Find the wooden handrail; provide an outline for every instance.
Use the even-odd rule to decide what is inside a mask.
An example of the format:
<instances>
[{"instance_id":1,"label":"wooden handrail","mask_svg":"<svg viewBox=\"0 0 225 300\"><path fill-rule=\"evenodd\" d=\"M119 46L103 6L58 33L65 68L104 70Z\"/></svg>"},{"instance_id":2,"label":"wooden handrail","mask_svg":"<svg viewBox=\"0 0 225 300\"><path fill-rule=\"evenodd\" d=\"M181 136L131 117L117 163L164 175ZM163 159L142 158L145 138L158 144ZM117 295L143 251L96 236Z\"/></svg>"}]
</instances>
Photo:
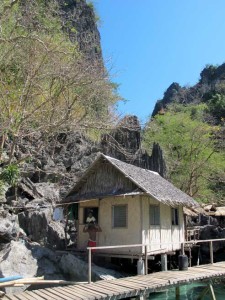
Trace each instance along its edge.
<instances>
[{"instance_id":1,"label":"wooden handrail","mask_svg":"<svg viewBox=\"0 0 225 300\"><path fill-rule=\"evenodd\" d=\"M161 247L162 244L165 245L169 245L180 244L180 246L182 250L182 254L184 254L184 245L186 244L190 245L191 244L206 243L208 242L209 243L210 253L210 263L213 264L213 242L224 241L225 241L225 238L220 238L222 239L217 239L199 240L185 241L181 243L180 242L174 243L161 243L141 244L124 245L106 246L87 247L88 253L88 283L91 283L91 250L94 249L117 249L122 248L141 247L145 247L145 274L147 275L148 266L147 257L148 256L147 247L151 245L152 246L157 246Z\"/></svg>"}]
</instances>

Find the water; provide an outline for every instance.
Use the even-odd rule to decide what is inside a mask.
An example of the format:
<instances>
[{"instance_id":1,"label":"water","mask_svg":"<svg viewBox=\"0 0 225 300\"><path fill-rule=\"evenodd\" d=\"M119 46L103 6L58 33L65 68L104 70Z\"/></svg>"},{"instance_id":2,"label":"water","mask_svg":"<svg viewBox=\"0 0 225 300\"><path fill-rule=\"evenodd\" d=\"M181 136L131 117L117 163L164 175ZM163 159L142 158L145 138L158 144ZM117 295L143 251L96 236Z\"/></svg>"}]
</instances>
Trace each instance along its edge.
<instances>
[{"instance_id":1,"label":"water","mask_svg":"<svg viewBox=\"0 0 225 300\"><path fill-rule=\"evenodd\" d=\"M180 299L183 300L196 300L202 291L206 286L206 284L200 283L194 283L196 284L191 284L183 286L180 286ZM175 295L175 288L171 288L163 292L151 293L149 297L149 300L174 300L176 296ZM215 294L217 300L224 300L225 298L225 286L221 284L215 284L213 286ZM203 300L210 300L212 299L209 293L208 293L204 296Z\"/></svg>"}]
</instances>

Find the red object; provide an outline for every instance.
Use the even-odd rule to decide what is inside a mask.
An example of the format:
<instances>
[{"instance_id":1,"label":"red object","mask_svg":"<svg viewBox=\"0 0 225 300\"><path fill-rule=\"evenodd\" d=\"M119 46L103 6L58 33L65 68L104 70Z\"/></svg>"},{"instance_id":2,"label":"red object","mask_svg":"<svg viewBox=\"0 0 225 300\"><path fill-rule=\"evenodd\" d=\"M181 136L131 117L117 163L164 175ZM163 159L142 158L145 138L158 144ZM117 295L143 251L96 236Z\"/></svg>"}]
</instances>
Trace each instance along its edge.
<instances>
[{"instance_id":1,"label":"red object","mask_svg":"<svg viewBox=\"0 0 225 300\"><path fill-rule=\"evenodd\" d=\"M88 247L96 247L96 241L89 240L88 243ZM90 250L93 252L94 252L97 250L95 249Z\"/></svg>"}]
</instances>

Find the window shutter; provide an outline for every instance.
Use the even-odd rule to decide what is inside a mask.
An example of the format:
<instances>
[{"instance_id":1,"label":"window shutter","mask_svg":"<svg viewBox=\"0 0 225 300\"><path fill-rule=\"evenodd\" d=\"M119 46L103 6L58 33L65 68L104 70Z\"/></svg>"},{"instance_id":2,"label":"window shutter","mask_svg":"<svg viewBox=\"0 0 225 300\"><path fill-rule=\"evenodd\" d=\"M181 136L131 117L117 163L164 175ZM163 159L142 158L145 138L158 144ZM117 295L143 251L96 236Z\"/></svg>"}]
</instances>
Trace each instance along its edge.
<instances>
[{"instance_id":1,"label":"window shutter","mask_svg":"<svg viewBox=\"0 0 225 300\"><path fill-rule=\"evenodd\" d=\"M114 228L123 227L127 227L127 205L116 205L114 206L113 207L113 226Z\"/></svg>"},{"instance_id":2,"label":"window shutter","mask_svg":"<svg viewBox=\"0 0 225 300\"><path fill-rule=\"evenodd\" d=\"M150 219L150 225L160 225L160 206L158 205L150 205L150 209L149 213Z\"/></svg>"}]
</instances>

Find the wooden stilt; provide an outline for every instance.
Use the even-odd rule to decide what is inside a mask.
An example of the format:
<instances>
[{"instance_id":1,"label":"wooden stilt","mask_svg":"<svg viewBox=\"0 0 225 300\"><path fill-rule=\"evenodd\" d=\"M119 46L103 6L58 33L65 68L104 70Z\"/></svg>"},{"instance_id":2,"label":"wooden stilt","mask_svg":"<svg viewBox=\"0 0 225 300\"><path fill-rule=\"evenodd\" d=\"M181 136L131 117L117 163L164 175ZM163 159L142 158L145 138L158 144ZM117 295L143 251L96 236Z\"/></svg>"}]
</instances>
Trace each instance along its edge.
<instances>
[{"instance_id":1,"label":"wooden stilt","mask_svg":"<svg viewBox=\"0 0 225 300\"><path fill-rule=\"evenodd\" d=\"M167 254L162 254L161 257L161 270L163 271L167 271L168 270L167 267Z\"/></svg>"},{"instance_id":2,"label":"wooden stilt","mask_svg":"<svg viewBox=\"0 0 225 300\"><path fill-rule=\"evenodd\" d=\"M91 249L88 249L88 282L90 285L91 281L91 277L92 271L91 267L92 261L92 256Z\"/></svg>"},{"instance_id":3,"label":"wooden stilt","mask_svg":"<svg viewBox=\"0 0 225 300\"><path fill-rule=\"evenodd\" d=\"M65 209L66 220L65 225L64 231L65 233L65 249L67 249L67 233L68 219L68 206L66 206Z\"/></svg>"},{"instance_id":4,"label":"wooden stilt","mask_svg":"<svg viewBox=\"0 0 225 300\"><path fill-rule=\"evenodd\" d=\"M176 288L176 300L180 300L180 288L178 285Z\"/></svg>"},{"instance_id":5,"label":"wooden stilt","mask_svg":"<svg viewBox=\"0 0 225 300\"><path fill-rule=\"evenodd\" d=\"M215 294L214 291L212 284L209 284L209 289L211 293L212 300L216 300Z\"/></svg>"},{"instance_id":6,"label":"wooden stilt","mask_svg":"<svg viewBox=\"0 0 225 300\"><path fill-rule=\"evenodd\" d=\"M149 274L148 273L148 249L146 244L145 246L145 275Z\"/></svg>"},{"instance_id":7,"label":"wooden stilt","mask_svg":"<svg viewBox=\"0 0 225 300\"><path fill-rule=\"evenodd\" d=\"M212 241L209 242L210 250L210 263L213 264L213 245Z\"/></svg>"},{"instance_id":8,"label":"wooden stilt","mask_svg":"<svg viewBox=\"0 0 225 300\"><path fill-rule=\"evenodd\" d=\"M192 255L191 246L189 249L189 265L191 268L192 264Z\"/></svg>"}]
</instances>

